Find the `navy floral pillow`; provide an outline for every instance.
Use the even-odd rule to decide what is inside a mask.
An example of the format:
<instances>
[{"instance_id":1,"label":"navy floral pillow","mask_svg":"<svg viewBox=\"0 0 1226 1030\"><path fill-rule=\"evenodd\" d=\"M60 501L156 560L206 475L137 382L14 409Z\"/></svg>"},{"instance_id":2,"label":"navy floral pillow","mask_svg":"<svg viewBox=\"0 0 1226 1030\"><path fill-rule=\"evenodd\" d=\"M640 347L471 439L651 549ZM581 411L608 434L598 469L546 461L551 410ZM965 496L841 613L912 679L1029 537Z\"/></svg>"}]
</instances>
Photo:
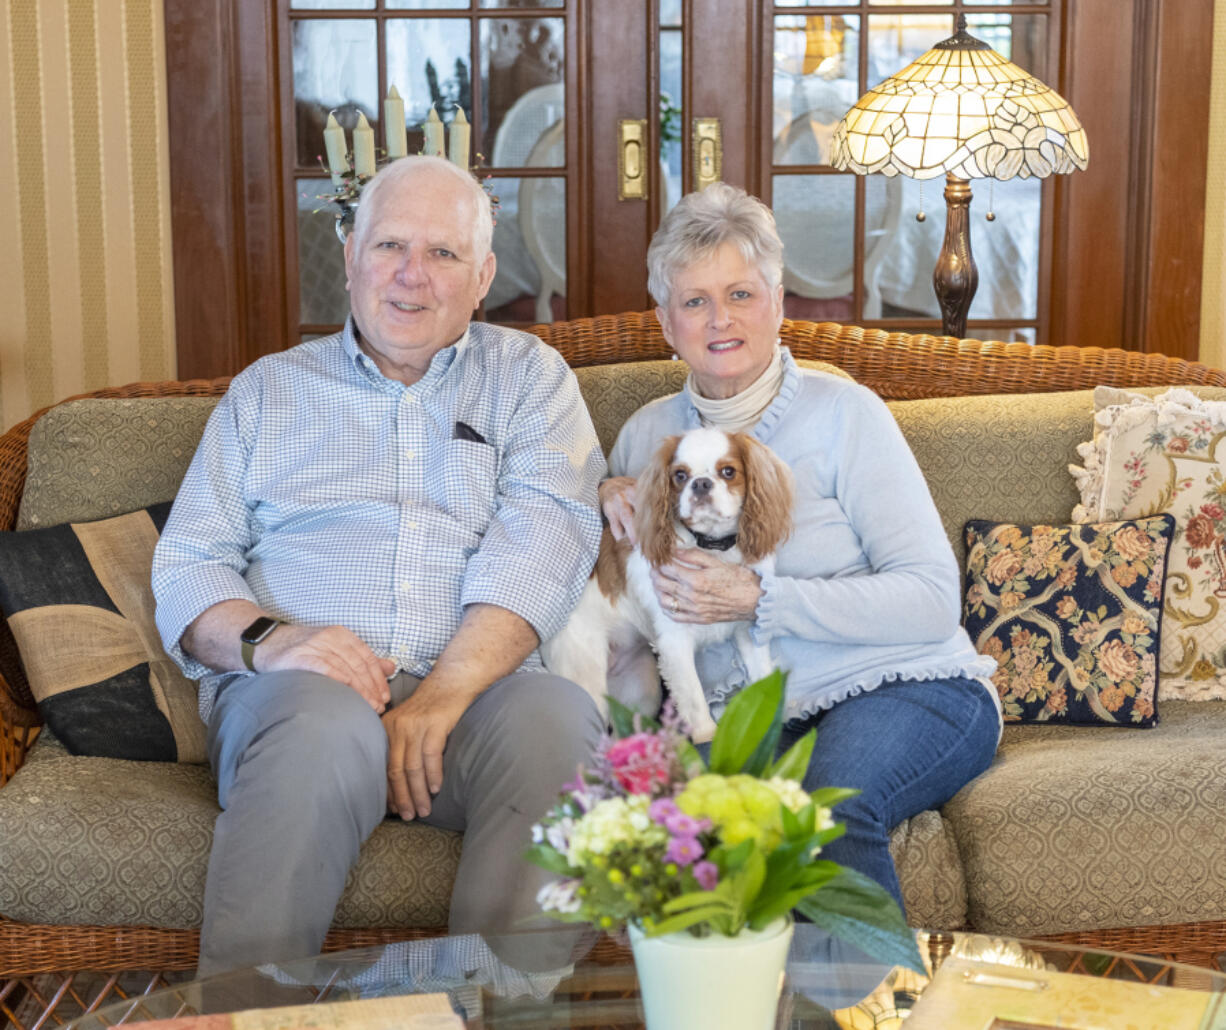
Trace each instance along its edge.
<instances>
[{"instance_id":1,"label":"navy floral pillow","mask_svg":"<svg viewBox=\"0 0 1226 1030\"><path fill-rule=\"evenodd\" d=\"M967 554L964 624L978 651L996 658L999 667L992 678L1001 698L1006 722L1147 726L1157 723L1156 699L1164 569L1176 522L1170 514L1126 521L1058 526L969 521L965 527Z\"/></svg>"}]
</instances>

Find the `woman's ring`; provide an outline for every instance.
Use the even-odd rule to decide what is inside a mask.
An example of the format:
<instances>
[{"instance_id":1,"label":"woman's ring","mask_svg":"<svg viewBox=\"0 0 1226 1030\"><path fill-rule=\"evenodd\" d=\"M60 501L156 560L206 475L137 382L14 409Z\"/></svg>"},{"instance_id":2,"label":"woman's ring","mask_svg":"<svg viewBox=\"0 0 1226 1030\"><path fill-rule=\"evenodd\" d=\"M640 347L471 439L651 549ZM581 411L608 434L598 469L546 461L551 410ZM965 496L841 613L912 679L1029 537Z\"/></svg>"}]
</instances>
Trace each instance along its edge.
<instances>
[{"instance_id":1,"label":"woman's ring","mask_svg":"<svg viewBox=\"0 0 1226 1030\"><path fill-rule=\"evenodd\" d=\"M673 595L671 602L671 611L674 615L678 612L679 608L679 604L677 596Z\"/></svg>"}]
</instances>

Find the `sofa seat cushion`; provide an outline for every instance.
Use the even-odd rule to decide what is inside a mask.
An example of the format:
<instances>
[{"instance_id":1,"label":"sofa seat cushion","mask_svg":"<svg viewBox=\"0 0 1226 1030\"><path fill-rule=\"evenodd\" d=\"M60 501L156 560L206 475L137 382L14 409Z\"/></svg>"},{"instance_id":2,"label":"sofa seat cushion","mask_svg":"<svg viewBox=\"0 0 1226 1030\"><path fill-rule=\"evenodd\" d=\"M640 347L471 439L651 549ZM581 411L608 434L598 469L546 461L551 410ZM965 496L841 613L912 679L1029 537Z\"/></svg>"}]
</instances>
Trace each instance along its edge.
<instances>
[{"instance_id":1,"label":"sofa seat cushion","mask_svg":"<svg viewBox=\"0 0 1226 1030\"><path fill-rule=\"evenodd\" d=\"M137 925L184 929L200 926L208 855L218 808L213 780L207 767L72 756L56 741L46 738L38 740L23 766L0 792L0 914L16 921L73 925ZM457 833L388 818L363 847L340 902L333 926L350 929L386 927L444 927L462 839ZM912 924L952 930L966 923L966 891L954 839L947 823L935 812L925 812L896 828L891 843Z\"/></svg>"},{"instance_id":2,"label":"sofa seat cushion","mask_svg":"<svg viewBox=\"0 0 1226 1030\"><path fill-rule=\"evenodd\" d=\"M1226 864L1220 860L1226 826L1226 705L1218 702L1170 702L1162 705L1160 724L1149 730L1042 725L1006 726L998 755L990 769L962 790L942 811L955 833L965 872L971 925L981 932L1028 936L1078 930L1182 923L1226 919Z\"/></svg>"},{"instance_id":3,"label":"sofa seat cushion","mask_svg":"<svg viewBox=\"0 0 1226 1030\"><path fill-rule=\"evenodd\" d=\"M207 767L72 756L56 741L40 738L15 776L0 792L0 914L17 921L75 925L141 925L170 928L197 928L202 921L204 885L214 822L219 813L215 784ZM341 928L438 927L446 924L448 904L460 850L459 834L391 818L380 825L364 846L339 904L334 925Z\"/></svg>"}]
</instances>

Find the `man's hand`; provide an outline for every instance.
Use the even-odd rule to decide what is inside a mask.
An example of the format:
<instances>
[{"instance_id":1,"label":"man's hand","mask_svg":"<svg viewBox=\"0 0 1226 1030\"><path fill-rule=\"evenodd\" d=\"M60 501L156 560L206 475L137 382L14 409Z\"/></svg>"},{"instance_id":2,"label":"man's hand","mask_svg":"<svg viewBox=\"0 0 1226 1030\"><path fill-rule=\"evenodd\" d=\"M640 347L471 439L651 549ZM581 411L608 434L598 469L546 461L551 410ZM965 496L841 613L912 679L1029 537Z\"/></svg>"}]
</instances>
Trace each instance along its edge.
<instances>
[{"instance_id":1,"label":"man's hand","mask_svg":"<svg viewBox=\"0 0 1226 1030\"><path fill-rule=\"evenodd\" d=\"M363 697L377 713L382 713L391 700L388 679L396 670L395 662L376 656L366 644L351 631L341 626L319 627L284 624L275 629L255 650L253 663L258 673L295 669L319 673L349 686Z\"/></svg>"},{"instance_id":2,"label":"man's hand","mask_svg":"<svg viewBox=\"0 0 1226 1030\"><path fill-rule=\"evenodd\" d=\"M472 604L466 608L459 629L410 698L382 716L389 741L388 775L389 807L406 820L429 815L432 797L441 789L443 778L443 753L448 737L466 710L490 684L516 670L540 642L530 623L509 610L490 604Z\"/></svg>"},{"instance_id":3,"label":"man's hand","mask_svg":"<svg viewBox=\"0 0 1226 1030\"><path fill-rule=\"evenodd\" d=\"M384 714L382 720L389 742L388 772L389 806L405 820L430 814L432 797L441 788L443 776L443 753L448 737L470 703L470 698L440 687L427 678L407 700Z\"/></svg>"},{"instance_id":4,"label":"man's hand","mask_svg":"<svg viewBox=\"0 0 1226 1030\"><path fill-rule=\"evenodd\" d=\"M622 476L608 479L601 483L598 489L598 495L602 510L611 532L617 541L627 537L633 545L637 541L634 526L635 499L635 478Z\"/></svg>"},{"instance_id":5,"label":"man's hand","mask_svg":"<svg viewBox=\"0 0 1226 1030\"><path fill-rule=\"evenodd\" d=\"M387 679L396 671L392 660L377 657L363 641L349 630L339 626L323 627L283 624L274 629L254 650L253 664L258 672L298 669L320 673L350 686L380 714L391 700ZM219 671L245 669L240 649L240 633L257 617L269 614L248 600L233 599L221 602L205 610L185 631L180 642L185 651L204 664Z\"/></svg>"}]
</instances>

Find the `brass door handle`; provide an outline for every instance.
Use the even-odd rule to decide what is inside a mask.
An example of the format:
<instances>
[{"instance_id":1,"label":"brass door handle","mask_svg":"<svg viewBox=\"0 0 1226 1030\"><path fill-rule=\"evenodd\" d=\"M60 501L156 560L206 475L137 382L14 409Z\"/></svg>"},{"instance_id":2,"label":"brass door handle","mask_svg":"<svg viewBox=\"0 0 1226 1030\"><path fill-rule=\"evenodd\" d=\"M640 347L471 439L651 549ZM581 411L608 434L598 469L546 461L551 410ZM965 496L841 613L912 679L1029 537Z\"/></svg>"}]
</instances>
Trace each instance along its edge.
<instances>
[{"instance_id":1,"label":"brass door handle","mask_svg":"<svg viewBox=\"0 0 1226 1030\"><path fill-rule=\"evenodd\" d=\"M695 117L692 122L692 150L694 187L699 191L722 177L722 134L720 118L711 117Z\"/></svg>"},{"instance_id":2,"label":"brass door handle","mask_svg":"<svg viewBox=\"0 0 1226 1030\"><path fill-rule=\"evenodd\" d=\"M618 124L618 201L633 199L647 199L648 193L646 174L647 123L645 119L621 119Z\"/></svg>"}]
</instances>

